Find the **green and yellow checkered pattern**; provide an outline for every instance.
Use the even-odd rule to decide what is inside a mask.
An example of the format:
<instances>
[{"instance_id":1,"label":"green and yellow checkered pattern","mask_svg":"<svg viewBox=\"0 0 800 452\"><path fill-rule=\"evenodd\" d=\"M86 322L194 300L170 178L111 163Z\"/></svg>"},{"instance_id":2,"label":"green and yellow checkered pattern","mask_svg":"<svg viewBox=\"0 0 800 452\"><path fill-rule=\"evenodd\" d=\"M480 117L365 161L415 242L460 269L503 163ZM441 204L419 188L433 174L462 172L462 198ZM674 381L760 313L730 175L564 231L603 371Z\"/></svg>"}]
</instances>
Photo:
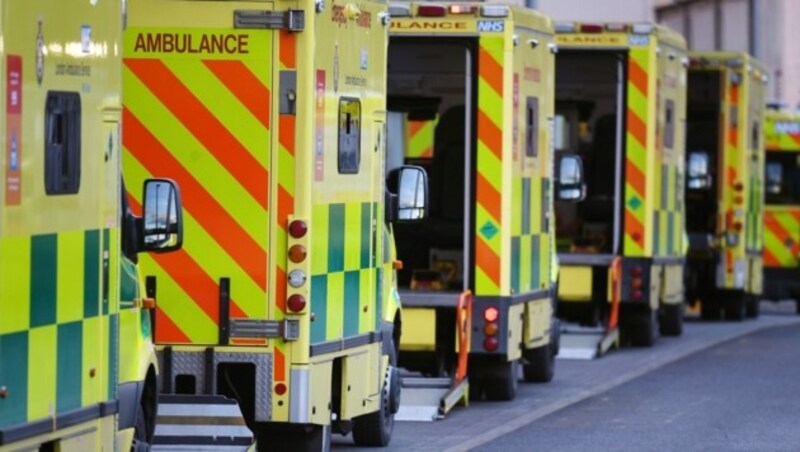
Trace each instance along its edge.
<instances>
[{"instance_id":1,"label":"green and yellow checkered pattern","mask_svg":"<svg viewBox=\"0 0 800 452\"><path fill-rule=\"evenodd\" d=\"M314 344L375 331L380 320L379 303L380 297L371 294L380 294L376 274L379 263L376 255L377 249L370 244L377 243L378 207L377 203L333 203L313 206L312 223L315 232L312 237L311 311L315 314L311 327L311 343Z\"/></svg>"},{"instance_id":2,"label":"green and yellow checkered pattern","mask_svg":"<svg viewBox=\"0 0 800 452\"><path fill-rule=\"evenodd\" d=\"M58 415L116 398L117 386L116 368L118 319L118 291L109 291L109 287L114 287L116 274L109 271L111 262L117 262L119 246L109 246L118 242L118 232L105 229L69 232L21 237L3 237L0 242L0 286L4 290L0 321L0 385L8 390L7 396L0 399L0 429Z\"/></svg>"},{"instance_id":3,"label":"green and yellow checkered pattern","mask_svg":"<svg viewBox=\"0 0 800 452\"><path fill-rule=\"evenodd\" d=\"M525 293L549 287L549 277L551 264L549 242L549 218L550 180L545 178L515 177L513 195L514 202L520 207L512 209L511 268L511 288L514 294Z\"/></svg>"}]
</instances>

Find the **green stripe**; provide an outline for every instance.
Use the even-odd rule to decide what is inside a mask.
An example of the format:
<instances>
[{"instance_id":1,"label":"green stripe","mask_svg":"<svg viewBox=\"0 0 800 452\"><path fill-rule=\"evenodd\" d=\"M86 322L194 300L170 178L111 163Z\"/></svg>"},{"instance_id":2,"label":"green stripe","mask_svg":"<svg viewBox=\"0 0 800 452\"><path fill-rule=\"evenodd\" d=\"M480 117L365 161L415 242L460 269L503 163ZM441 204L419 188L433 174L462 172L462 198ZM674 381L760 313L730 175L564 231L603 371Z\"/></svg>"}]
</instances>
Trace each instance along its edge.
<instances>
[{"instance_id":1,"label":"green stripe","mask_svg":"<svg viewBox=\"0 0 800 452\"><path fill-rule=\"evenodd\" d=\"M101 257L100 252L100 236L98 230L91 230L85 232L84 247L84 318L91 318L98 315L100 299L99 295L100 261Z\"/></svg>"},{"instance_id":2,"label":"green stripe","mask_svg":"<svg viewBox=\"0 0 800 452\"><path fill-rule=\"evenodd\" d=\"M328 272L337 272L344 270L344 250L345 218L345 204L331 204L329 207L329 218L328 257Z\"/></svg>"},{"instance_id":3,"label":"green stripe","mask_svg":"<svg viewBox=\"0 0 800 452\"><path fill-rule=\"evenodd\" d=\"M372 232L371 229L372 205L371 203L361 203L361 220L360 231L361 235L360 268L365 269L370 267L370 257Z\"/></svg>"},{"instance_id":4,"label":"green stripe","mask_svg":"<svg viewBox=\"0 0 800 452\"><path fill-rule=\"evenodd\" d=\"M109 311L109 264L110 266L109 257L109 251L110 233L109 229L104 229L103 232L103 315L108 315Z\"/></svg>"},{"instance_id":5,"label":"green stripe","mask_svg":"<svg viewBox=\"0 0 800 452\"><path fill-rule=\"evenodd\" d=\"M56 320L57 270L57 234L35 236L31 237L30 302L30 323L32 327L54 324Z\"/></svg>"},{"instance_id":6,"label":"green stripe","mask_svg":"<svg viewBox=\"0 0 800 452\"><path fill-rule=\"evenodd\" d=\"M108 384L108 399L114 399L117 397L118 379L118 363L119 333L119 318L118 314L112 314L109 318L109 336L108 340L109 346L109 362L110 368L108 373L109 377ZM148 311L142 310L143 316Z\"/></svg>"},{"instance_id":7,"label":"green stripe","mask_svg":"<svg viewBox=\"0 0 800 452\"><path fill-rule=\"evenodd\" d=\"M385 301L389 301L383 299L383 267L378 267L376 274L376 291L375 295L376 305L376 310L377 314L375 318L376 320L375 326L376 330L380 329L381 324L383 317L383 306Z\"/></svg>"},{"instance_id":8,"label":"green stripe","mask_svg":"<svg viewBox=\"0 0 800 452\"><path fill-rule=\"evenodd\" d=\"M542 266L540 260L541 260L540 239L540 235L534 235L531 239L531 288L538 288L541 280L540 275L541 268Z\"/></svg>"},{"instance_id":9,"label":"green stripe","mask_svg":"<svg viewBox=\"0 0 800 452\"><path fill-rule=\"evenodd\" d=\"M311 323L311 343L323 342L326 340L327 304L327 275L316 275L311 277L311 302L310 309L314 314L314 319Z\"/></svg>"},{"instance_id":10,"label":"green stripe","mask_svg":"<svg viewBox=\"0 0 800 452\"><path fill-rule=\"evenodd\" d=\"M513 237L511 244L511 286L515 293L520 293L520 274L521 270L520 257L520 237Z\"/></svg>"},{"instance_id":11,"label":"green stripe","mask_svg":"<svg viewBox=\"0 0 800 452\"><path fill-rule=\"evenodd\" d=\"M522 219L521 233L524 235L530 234L531 230L531 201L532 203L531 194L531 179L527 177L522 177L522 193L521 197L522 203L522 207L521 211Z\"/></svg>"},{"instance_id":12,"label":"green stripe","mask_svg":"<svg viewBox=\"0 0 800 452\"><path fill-rule=\"evenodd\" d=\"M59 414L81 407L82 374L82 321L77 321L69 323L58 325L57 339L58 343L57 360L57 387L56 410Z\"/></svg>"},{"instance_id":13,"label":"green stripe","mask_svg":"<svg viewBox=\"0 0 800 452\"><path fill-rule=\"evenodd\" d=\"M28 352L29 344L27 331L4 335L0 335L0 386L4 386L9 390L6 398L0 399L0 429L6 426L22 423L27 420L28 376Z\"/></svg>"},{"instance_id":14,"label":"green stripe","mask_svg":"<svg viewBox=\"0 0 800 452\"><path fill-rule=\"evenodd\" d=\"M349 271L344 274L345 279L344 296L345 296L344 305L344 336L347 337L359 334L359 320L360 314L359 310L360 288L360 271Z\"/></svg>"}]
</instances>

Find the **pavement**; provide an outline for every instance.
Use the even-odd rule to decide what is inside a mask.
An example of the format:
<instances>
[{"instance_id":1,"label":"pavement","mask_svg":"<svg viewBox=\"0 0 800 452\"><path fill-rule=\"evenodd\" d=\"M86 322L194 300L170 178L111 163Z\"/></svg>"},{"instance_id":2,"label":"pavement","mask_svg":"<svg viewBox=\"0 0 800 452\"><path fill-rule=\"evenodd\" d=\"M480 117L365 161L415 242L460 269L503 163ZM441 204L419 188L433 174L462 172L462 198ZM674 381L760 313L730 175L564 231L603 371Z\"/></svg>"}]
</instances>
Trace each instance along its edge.
<instances>
[{"instance_id":1,"label":"pavement","mask_svg":"<svg viewBox=\"0 0 800 452\"><path fill-rule=\"evenodd\" d=\"M625 348L613 351L599 359L587 361L557 360L556 375L552 382L545 384L520 383L517 398L512 402L474 402L467 408L457 408L444 419L436 422L397 422L390 446L376 451L399 450L448 450L457 451L478 448L489 443L496 450L495 440L568 407L607 392L635 379L645 376L670 364L730 341L761 331L800 324L800 316L795 315L794 304L789 302L775 303L762 302L762 317L742 322L704 322L694 319L687 319L683 336L676 338L660 337L653 348ZM334 435L333 450L373 450L355 447L350 436L345 437Z\"/></svg>"}]
</instances>

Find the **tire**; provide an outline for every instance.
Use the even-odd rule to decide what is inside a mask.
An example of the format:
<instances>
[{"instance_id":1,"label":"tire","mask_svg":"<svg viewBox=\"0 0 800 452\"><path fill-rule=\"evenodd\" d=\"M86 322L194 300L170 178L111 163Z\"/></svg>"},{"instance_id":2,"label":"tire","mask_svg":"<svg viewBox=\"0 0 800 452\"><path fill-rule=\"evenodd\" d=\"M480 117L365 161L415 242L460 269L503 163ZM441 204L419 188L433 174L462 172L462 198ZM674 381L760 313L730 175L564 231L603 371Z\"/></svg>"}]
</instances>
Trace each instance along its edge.
<instances>
[{"instance_id":1,"label":"tire","mask_svg":"<svg viewBox=\"0 0 800 452\"><path fill-rule=\"evenodd\" d=\"M388 445L391 440L394 424L394 414L399 408L399 393L394 394L393 391L399 390L399 378L396 379L398 385L395 389L392 384L393 372L397 370L394 365L396 362L396 357L390 355L389 360L389 366L382 390L379 407L377 411L353 418L353 429L352 433L355 444L359 446L376 447L384 447ZM398 399L394 404L392 399L395 394ZM395 349L393 343L391 349Z\"/></svg>"},{"instance_id":2,"label":"tire","mask_svg":"<svg viewBox=\"0 0 800 452\"><path fill-rule=\"evenodd\" d=\"M630 340L633 346L642 347L650 347L654 345L656 339L655 328L656 321L655 312L649 307L647 307L641 311L636 312L632 320Z\"/></svg>"},{"instance_id":3,"label":"tire","mask_svg":"<svg viewBox=\"0 0 800 452\"><path fill-rule=\"evenodd\" d=\"M749 318L758 318L760 314L760 301L758 295L748 295L746 306L746 316Z\"/></svg>"},{"instance_id":4,"label":"tire","mask_svg":"<svg viewBox=\"0 0 800 452\"><path fill-rule=\"evenodd\" d=\"M526 382L541 383L546 383L551 381L554 375L555 359L554 345L551 342L546 345L524 351L523 356L527 362L523 366L523 377Z\"/></svg>"},{"instance_id":5,"label":"tire","mask_svg":"<svg viewBox=\"0 0 800 452\"><path fill-rule=\"evenodd\" d=\"M725 320L740 321L745 320L746 314L746 294L743 292L738 292L734 294L731 294L731 298L727 302L725 308Z\"/></svg>"},{"instance_id":6,"label":"tire","mask_svg":"<svg viewBox=\"0 0 800 452\"><path fill-rule=\"evenodd\" d=\"M331 424L325 426L315 425L279 425L261 424L256 428L257 452L273 452L277 451L296 452L329 452L331 441Z\"/></svg>"},{"instance_id":7,"label":"tire","mask_svg":"<svg viewBox=\"0 0 800 452\"><path fill-rule=\"evenodd\" d=\"M493 401L510 401L515 398L518 386L518 381L517 377L519 364L519 360L513 360L508 362L494 363L492 370L492 376L487 379L484 389L487 399Z\"/></svg>"},{"instance_id":8,"label":"tire","mask_svg":"<svg viewBox=\"0 0 800 452\"><path fill-rule=\"evenodd\" d=\"M663 309L663 314L659 323L659 331L662 336L681 336L683 329L683 315L684 307L682 303L675 305L665 305Z\"/></svg>"},{"instance_id":9,"label":"tire","mask_svg":"<svg viewBox=\"0 0 800 452\"><path fill-rule=\"evenodd\" d=\"M134 432L134 438L131 447L131 452L147 452L151 451L151 446L148 440L148 427L144 408L140 405L138 408L136 416Z\"/></svg>"}]
</instances>

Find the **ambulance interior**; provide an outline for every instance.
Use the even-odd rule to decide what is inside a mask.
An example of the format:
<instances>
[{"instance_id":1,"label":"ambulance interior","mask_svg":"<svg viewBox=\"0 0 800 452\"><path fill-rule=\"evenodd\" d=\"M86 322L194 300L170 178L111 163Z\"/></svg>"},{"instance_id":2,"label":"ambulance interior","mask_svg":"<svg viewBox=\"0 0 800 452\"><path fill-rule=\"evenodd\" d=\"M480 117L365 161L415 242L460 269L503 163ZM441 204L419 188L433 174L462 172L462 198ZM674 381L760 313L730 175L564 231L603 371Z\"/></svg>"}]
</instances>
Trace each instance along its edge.
<instances>
[{"instance_id":1,"label":"ambulance interior","mask_svg":"<svg viewBox=\"0 0 800 452\"><path fill-rule=\"evenodd\" d=\"M721 116L719 110L721 104L722 88L721 71L690 71L688 80L687 131L687 153L686 226L692 246L708 243L706 235L715 233L717 229L716 222L718 205L718 180L717 176L718 156L720 146L719 135Z\"/></svg>"},{"instance_id":2,"label":"ambulance interior","mask_svg":"<svg viewBox=\"0 0 800 452\"><path fill-rule=\"evenodd\" d=\"M471 225L473 188L474 122L474 113L470 107L476 86L476 78L472 75L476 68L475 39L452 39L439 38L392 38L389 46L388 69L388 95L387 172L403 164L419 165L427 171L429 179L429 217L419 223L394 225L398 257L403 263L403 268L397 272L400 289L458 292L470 287ZM408 120L424 120L438 118L433 134L433 154L428 157L409 157L406 129Z\"/></svg>"},{"instance_id":3,"label":"ambulance interior","mask_svg":"<svg viewBox=\"0 0 800 452\"><path fill-rule=\"evenodd\" d=\"M627 53L620 51L590 51L561 49L556 58L556 115L554 131L556 156L571 154L579 156L583 162L586 188L585 199L579 202L555 201L557 249L558 253L599 253L604 254L619 253L620 249L622 166L625 142L623 117L625 101L624 83L627 64Z\"/></svg>"}]
</instances>

